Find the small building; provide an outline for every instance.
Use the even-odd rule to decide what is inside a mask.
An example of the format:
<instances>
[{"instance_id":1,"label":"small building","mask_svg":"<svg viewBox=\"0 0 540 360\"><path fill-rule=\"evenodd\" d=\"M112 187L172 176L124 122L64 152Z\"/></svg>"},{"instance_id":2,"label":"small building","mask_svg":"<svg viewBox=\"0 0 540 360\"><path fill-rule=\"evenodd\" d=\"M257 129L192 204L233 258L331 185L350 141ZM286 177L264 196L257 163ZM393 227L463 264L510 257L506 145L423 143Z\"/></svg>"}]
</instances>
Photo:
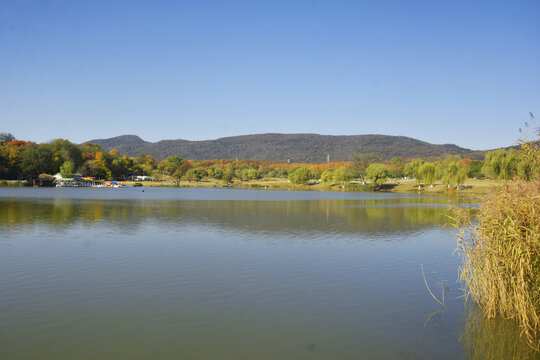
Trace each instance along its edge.
<instances>
[{"instance_id":1,"label":"small building","mask_svg":"<svg viewBox=\"0 0 540 360\"><path fill-rule=\"evenodd\" d=\"M83 180L83 176L80 174L72 174L67 178L63 178L61 174L59 173L58 173L54 175L54 178L58 181L64 180L81 181Z\"/></svg>"},{"instance_id":2,"label":"small building","mask_svg":"<svg viewBox=\"0 0 540 360\"><path fill-rule=\"evenodd\" d=\"M95 179L91 178L92 179L84 179L81 174L71 174L69 178L63 178L61 174L59 173L54 175L55 180L53 181L56 183L56 187L89 187L95 185Z\"/></svg>"}]
</instances>

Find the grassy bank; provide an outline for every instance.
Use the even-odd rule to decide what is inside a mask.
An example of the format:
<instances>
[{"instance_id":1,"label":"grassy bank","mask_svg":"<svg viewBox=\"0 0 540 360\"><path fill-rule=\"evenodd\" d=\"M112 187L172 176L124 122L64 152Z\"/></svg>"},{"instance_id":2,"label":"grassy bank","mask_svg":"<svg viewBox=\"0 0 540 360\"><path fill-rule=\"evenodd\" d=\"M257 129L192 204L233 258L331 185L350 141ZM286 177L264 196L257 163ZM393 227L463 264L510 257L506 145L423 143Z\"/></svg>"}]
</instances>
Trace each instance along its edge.
<instances>
[{"instance_id":1,"label":"grassy bank","mask_svg":"<svg viewBox=\"0 0 540 360\"><path fill-rule=\"evenodd\" d=\"M0 180L0 187L20 187L32 185L30 183L22 181L12 180Z\"/></svg>"},{"instance_id":2,"label":"grassy bank","mask_svg":"<svg viewBox=\"0 0 540 360\"><path fill-rule=\"evenodd\" d=\"M148 187L164 186L169 187L173 186L188 187L222 187L246 189L268 189L301 190L336 191L373 191L372 185L363 186L359 183L342 184L322 183L315 183L307 185L295 185L282 178L264 178L259 180L245 181L245 182L236 180L230 184L225 184L221 181L213 179L206 179L196 182L182 181L178 183L170 181L148 181L142 182L143 186ZM459 191L454 188L449 188L441 183L435 183L433 187L427 186L418 187L418 183L414 180L409 180L389 181L381 187L380 191L386 192L415 193L445 193L465 195L486 195L492 189L503 184L500 182L489 180L468 179ZM124 184L133 186L136 182L125 181Z\"/></svg>"}]
</instances>

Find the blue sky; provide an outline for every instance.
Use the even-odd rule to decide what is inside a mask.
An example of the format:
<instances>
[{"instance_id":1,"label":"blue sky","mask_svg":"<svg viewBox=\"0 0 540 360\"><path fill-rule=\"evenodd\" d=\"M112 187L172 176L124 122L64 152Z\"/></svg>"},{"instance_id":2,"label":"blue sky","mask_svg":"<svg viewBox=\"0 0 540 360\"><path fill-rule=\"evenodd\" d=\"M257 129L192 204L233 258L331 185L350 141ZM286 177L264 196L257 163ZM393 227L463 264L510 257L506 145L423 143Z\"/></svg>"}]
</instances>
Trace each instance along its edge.
<instances>
[{"instance_id":1,"label":"blue sky","mask_svg":"<svg viewBox=\"0 0 540 360\"><path fill-rule=\"evenodd\" d=\"M272 132L341 135L372 134L403 135L439 144L452 143L474 149L486 149L511 145L520 135L518 130L528 118L528 112L540 114L540 1L534 1L213 1L45 1L6 0L0 2L0 132L12 132L17 138L42 142L63 137L75 142L134 133L149 141L168 139L202 140L237 135Z\"/></svg>"}]
</instances>

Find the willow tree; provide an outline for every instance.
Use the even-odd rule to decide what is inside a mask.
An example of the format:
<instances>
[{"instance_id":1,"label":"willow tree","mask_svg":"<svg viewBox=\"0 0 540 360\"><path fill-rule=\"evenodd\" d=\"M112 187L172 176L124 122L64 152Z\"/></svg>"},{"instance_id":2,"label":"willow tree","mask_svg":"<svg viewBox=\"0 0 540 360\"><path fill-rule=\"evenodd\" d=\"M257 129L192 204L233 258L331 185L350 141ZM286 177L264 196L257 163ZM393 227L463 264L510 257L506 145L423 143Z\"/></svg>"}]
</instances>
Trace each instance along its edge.
<instances>
[{"instance_id":1,"label":"willow tree","mask_svg":"<svg viewBox=\"0 0 540 360\"><path fill-rule=\"evenodd\" d=\"M387 167L385 165L381 164L371 164L366 170L366 176L368 180L369 180L378 187L379 187L386 182L389 176L389 171Z\"/></svg>"},{"instance_id":2,"label":"willow tree","mask_svg":"<svg viewBox=\"0 0 540 360\"><path fill-rule=\"evenodd\" d=\"M455 186L459 189L459 188L465 181L467 179L468 169L461 161L460 159L454 159L456 160L449 161L446 166L444 170L444 174L442 178L443 183L446 183L448 187Z\"/></svg>"},{"instance_id":3,"label":"willow tree","mask_svg":"<svg viewBox=\"0 0 540 360\"><path fill-rule=\"evenodd\" d=\"M429 162L426 162L419 167L418 171L419 175L422 179L426 185L428 185L432 186L436 177L436 167L433 163Z\"/></svg>"},{"instance_id":4,"label":"willow tree","mask_svg":"<svg viewBox=\"0 0 540 360\"><path fill-rule=\"evenodd\" d=\"M421 176L419 172L420 167L424 164L424 160L420 159L413 159L413 160L405 165L404 170L404 174L410 178L415 178L419 184L421 177Z\"/></svg>"},{"instance_id":5,"label":"willow tree","mask_svg":"<svg viewBox=\"0 0 540 360\"><path fill-rule=\"evenodd\" d=\"M517 172L518 159L514 150L496 149L498 150L491 151L487 153L482 170L483 173L496 180L509 180L513 179Z\"/></svg>"}]
</instances>

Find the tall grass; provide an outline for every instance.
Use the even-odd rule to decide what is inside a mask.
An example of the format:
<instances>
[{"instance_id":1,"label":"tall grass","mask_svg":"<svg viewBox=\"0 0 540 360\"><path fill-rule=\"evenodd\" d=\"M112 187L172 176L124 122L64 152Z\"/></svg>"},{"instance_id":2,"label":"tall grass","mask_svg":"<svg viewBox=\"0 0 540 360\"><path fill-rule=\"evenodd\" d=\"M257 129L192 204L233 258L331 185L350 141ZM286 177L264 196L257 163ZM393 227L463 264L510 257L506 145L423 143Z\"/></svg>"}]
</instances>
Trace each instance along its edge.
<instances>
[{"instance_id":1,"label":"tall grass","mask_svg":"<svg viewBox=\"0 0 540 360\"><path fill-rule=\"evenodd\" d=\"M525 146L521 156L530 160L529 166L534 173L533 181L515 180L494 190L483 202L478 212L477 222L473 222L464 209L455 212L463 225L458 242L458 248L462 251L463 261L460 270L460 278L463 282L466 295L478 304L487 318L499 316L509 319L515 319L521 327L522 334L536 351L540 351L540 191L539 150L536 144Z\"/></svg>"}]
</instances>

